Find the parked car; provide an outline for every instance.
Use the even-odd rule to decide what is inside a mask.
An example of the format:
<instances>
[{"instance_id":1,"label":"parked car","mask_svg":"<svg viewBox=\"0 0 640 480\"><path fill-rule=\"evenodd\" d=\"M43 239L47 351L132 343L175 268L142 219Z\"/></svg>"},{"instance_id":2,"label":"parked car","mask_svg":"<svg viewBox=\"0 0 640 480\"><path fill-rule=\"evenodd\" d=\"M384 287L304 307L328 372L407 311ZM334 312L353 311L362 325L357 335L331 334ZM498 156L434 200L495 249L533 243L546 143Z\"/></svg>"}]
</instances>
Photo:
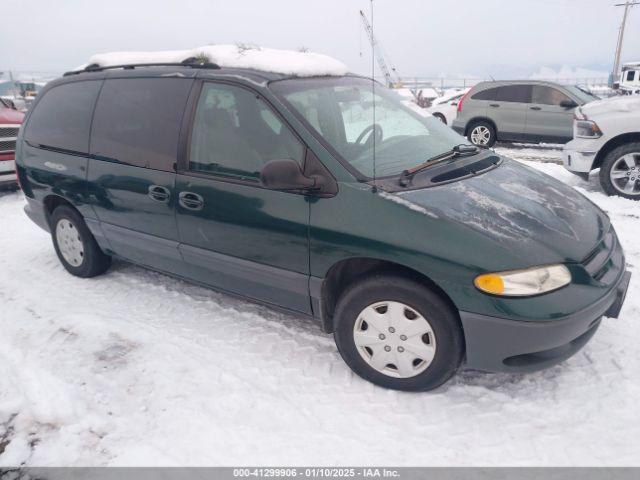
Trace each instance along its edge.
<instances>
[{"instance_id":1,"label":"parked car","mask_svg":"<svg viewBox=\"0 0 640 480\"><path fill-rule=\"evenodd\" d=\"M640 62L631 62L623 65L622 72L620 77L619 88L621 91L629 94L640 94Z\"/></svg>"},{"instance_id":2,"label":"parked car","mask_svg":"<svg viewBox=\"0 0 640 480\"><path fill-rule=\"evenodd\" d=\"M447 94L433 100L430 107L426 108L426 111L430 113L446 125L451 125L457 116L458 106L460 99L468 92L468 88L464 90Z\"/></svg>"},{"instance_id":3,"label":"parked car","mask_svg":"<svg viewBox=\"0 0 640 480\"><path fill-rule=\"evenodd\" d=\"M585 105L577 110L574 125L574 140L565 145L563 153L563 161L565 168L587 180L591 171L600 168L599 178L603 189L608 195L616 195L635 200L640 200L640 97L623 96L607 99Z\"/></svg>"},{"instance_id":4,"label":"parked car","mask_svg":"<svg viewBox=\"0 0 640 480\"><path fill-rule=\"evenodd\" d=\"M319 321L324 331L333 334L341 356L358 375L380 386L403 390L429 390L447 381L461 365L485 371L527 372L558 363L575 353L593 336L603 316L617 317L629 282L621 246L607 215L575 190L546 175L487 150L468 145L462 137L378 83L372 94L372 80L351 75L307 77L211 65L135 66L120 69L92 66L90 70L71 74L50 83L38 96L18 139L17 164L29 218L51 234L55 251L66 271L79 277L94 277L108 270L113 256Z\"/></svg>"},{"instance_id":5,"label":"parked car","mask_svg":"<svg viewBox=\"0 0 640 480\"><path fill-rule=\"evenodd\" d=\"M15 110L14 106L10 102L0 98L0 189L16 186L15 161L15 146L19 128L24 118L24 114Z\"/></svg>"},{"instance_id":6,"label":"parked car","mask_svg":"<svg viewBox=\"0 0 640 480\"><path fill-rule=\"evenodd\" d=\"M598 99L575 86L565 86L550 82L540 81L496 81L480 83L473 87L467 95L461 99L458 105L458 115L453 124L453 129L469 138L473 144L489 147L498 141L541 143L566 143L572 139L572 130L573 112L576 107Z\"/></svg>"}]
</instances>

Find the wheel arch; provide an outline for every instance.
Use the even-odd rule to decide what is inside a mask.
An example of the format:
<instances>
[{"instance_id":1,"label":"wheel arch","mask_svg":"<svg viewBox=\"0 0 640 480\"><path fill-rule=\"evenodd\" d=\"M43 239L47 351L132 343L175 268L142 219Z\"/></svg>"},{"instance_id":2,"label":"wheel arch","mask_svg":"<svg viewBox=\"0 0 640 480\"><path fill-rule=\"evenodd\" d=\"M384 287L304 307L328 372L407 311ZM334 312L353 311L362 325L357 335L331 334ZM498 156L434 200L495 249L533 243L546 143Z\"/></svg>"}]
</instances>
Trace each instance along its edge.
<instances>
[{"instance_id":1,"label":"wheel arch","mask_svg":"<svg viewBox=\"0 0 640 480\"><path fill-rule=\"evenodd\" d=\"M492 126L497 136L498 135L498 131L496 123L491 119L485 116L478 116L474 117L468 121L465 127L464 135L467 136L474 125L480 122L486 122L492 125Z\"/></svg>"},{"instance_id":2,"label":"wheel arch","mask_svg":"<svg viewBox=\"0 0 640 480\"><path fill-rule=\"evenodd\" d=\"M604 160L609 153L615 149L628 143L636 142L640 142L640 132L629 132L617 136L607 141L597 153L592 166L592 169L600 168Z\"/></svg>"},{"instance_id":3,"label":"wheel arch","mask_svg":"<svg viewBox=\"0 0 640 480\"><path fill-rule=\"evenodd\" d=\"M334 332L334 312L338 301L342 292L359 278L365 275L376 273L394 275L398 275L417 282L428 288L441 297L458 317L459 310L449 295L433 280L428 276L408 266L387 260L365 257L356 257L341 260L334 264L328 271L322 282L321 291L321 316L322 327L325 332L330 333Z\"/></svg>"},{"instance_id":4,"label":"wheel arch","mask_svg":"<svg viewBox=\"0 0 640 480\"><path fill-rule=\"evenodd\" d=\"M75 210L80 213L76 207L69 201L65 198L59 195L55 194L51 194L46 196L43 200L44 209L47 222L50 224L50 220L54 210L59 206L67 206Z\"/></svg>"},{"instance_id":5,"label":"wheel arch","mask_svg":"<svg viewBox=\"0 0 640 480\"><path fill-rule=\"evenodd\" d=\"M448 125L448 123L446 117L443 113L439 112L436 112L432 113L432 115L441 121L446 125Z\"/></svg>"}]
</instances>

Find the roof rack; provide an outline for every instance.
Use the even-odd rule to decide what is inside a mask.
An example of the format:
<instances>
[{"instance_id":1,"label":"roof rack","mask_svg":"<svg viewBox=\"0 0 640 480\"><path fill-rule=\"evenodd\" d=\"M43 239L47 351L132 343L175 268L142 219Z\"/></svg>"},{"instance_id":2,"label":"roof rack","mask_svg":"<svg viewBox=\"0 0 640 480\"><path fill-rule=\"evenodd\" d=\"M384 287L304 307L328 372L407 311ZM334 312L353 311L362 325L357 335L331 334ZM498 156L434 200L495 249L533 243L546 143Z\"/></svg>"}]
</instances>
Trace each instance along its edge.
<instances>
[{"instance_id":1,"label":"roof rack","mask_svg":"<svg viewBox=\"0 0 640 480\"><path fill-rule=\"evenodd\" d=\"M220 69L221 67L214 63L204 62L206 63L201 63L194 57L190 57L179 63L148 63L126 64L106 66L101 66L97 64L91 64L80 70L65 72L62 77L88 72L97 72L112 69L134 69L140 67L155 67L159 66L166 67L185 67L201 69Z\"/></svg>"}]
</instances>

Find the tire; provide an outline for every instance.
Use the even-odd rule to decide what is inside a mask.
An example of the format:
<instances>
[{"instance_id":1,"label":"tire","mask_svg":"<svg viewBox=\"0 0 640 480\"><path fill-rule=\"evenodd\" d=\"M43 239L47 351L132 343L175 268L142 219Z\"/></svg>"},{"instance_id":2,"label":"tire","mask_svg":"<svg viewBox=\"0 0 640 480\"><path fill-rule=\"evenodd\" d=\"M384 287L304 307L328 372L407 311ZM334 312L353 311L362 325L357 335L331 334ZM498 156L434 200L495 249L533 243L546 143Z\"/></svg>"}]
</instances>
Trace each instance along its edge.
<instances>
[{"instance_id":1,"label":"tire","mask_svg":"<svg viewBox=\"0 0 640 480\"><path fill-rule=\"evenodd\" d=\"M600 171L600 182L603 189L609 196L616 195L633 200L640 200L640 142L633 142L617 147L606 155L602 163Z\"/></svg>"},{"instance_id":2,"label":"tire","mask_svg":"<svg viewBox=\"0 0 640 480\"><path fill-rule=\"evenodd\" d=\"M447 121L445 117L440 113L434 113L433 116L439 120L444 124L447 125Z\"/></svg>"},{"instance_id":3,"label":"tire","mask_svg":"<svg viewBox=\"0 0 640 480\"><path fill-rule=\"evenodd\" d=\"M490 122L483 120L472 123L466 132L468 132L467 137L470 142L476 145L489 148L493 146L497 139L497 134L494 126Z\"/></svg>"},{"instance_id":4,"label":"tire","mask_svg":"<svg viewBox=\"0 0 640 480\"><path fill-rule=\"evenodd\" d=\"M73 208L64 205L56 208L52 214L50 221L52 239L57 256L67 271L77 277L87 278L99 275L107 271L111 264L111 257L103 253L80 214Z\"/></svg>"},{"instance_id":5,"label":"tire","mask_svg":"<svg viewBox=\"0 0 640 480\"><path fill-rule=\"evenodd\" d=\"M457 315L439 295L420 284L399 276L377 274L365 278L348 288L339 299L334 316L335 321L334 338L340 354L349 367L359 376L379 386L391 389L407 391L425 391L435 389L450 379L460 366L464 355L464 340L461 326ZM372 316L372 308L389 322L379 329L378 317ZM391 320L399 309L403 309L400 321ZM431 330L427 334L422 334L423 319ZM376 369L375 362L386 366ZM394 331L386 325L395 325ZM371 319L370 326L365 319Z\"/></svg>"}]
</instances>

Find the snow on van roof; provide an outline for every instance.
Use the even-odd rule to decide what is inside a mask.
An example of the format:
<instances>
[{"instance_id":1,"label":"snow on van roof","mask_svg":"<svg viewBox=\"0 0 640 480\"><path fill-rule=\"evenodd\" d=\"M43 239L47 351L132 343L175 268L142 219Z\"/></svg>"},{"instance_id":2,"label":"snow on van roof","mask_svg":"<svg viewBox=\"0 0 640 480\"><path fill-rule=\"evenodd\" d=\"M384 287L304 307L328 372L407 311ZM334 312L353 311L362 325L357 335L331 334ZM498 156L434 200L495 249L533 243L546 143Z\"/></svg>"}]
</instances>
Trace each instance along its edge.
<instances>
[{"instance_id":1,"label":"snow on van roof","mask_svg":"<svg viewBox=\"0 0 640 480\"><path fill-rule=\"evenodd\" d=\"M189 58L194 57L219 65L220 67L243 68L303 77L310 76L340 76L348 73L347 67L341 62L327 55L304 51L294 51L273 49L255 46L235 45L210 45L188 50L160 51L145 52L141 51L117 52L104 53L93 55L81 69L89 65L98 65L102 67L131 64L158 63L179 63Z\"/></svg>"}]
</instances>

